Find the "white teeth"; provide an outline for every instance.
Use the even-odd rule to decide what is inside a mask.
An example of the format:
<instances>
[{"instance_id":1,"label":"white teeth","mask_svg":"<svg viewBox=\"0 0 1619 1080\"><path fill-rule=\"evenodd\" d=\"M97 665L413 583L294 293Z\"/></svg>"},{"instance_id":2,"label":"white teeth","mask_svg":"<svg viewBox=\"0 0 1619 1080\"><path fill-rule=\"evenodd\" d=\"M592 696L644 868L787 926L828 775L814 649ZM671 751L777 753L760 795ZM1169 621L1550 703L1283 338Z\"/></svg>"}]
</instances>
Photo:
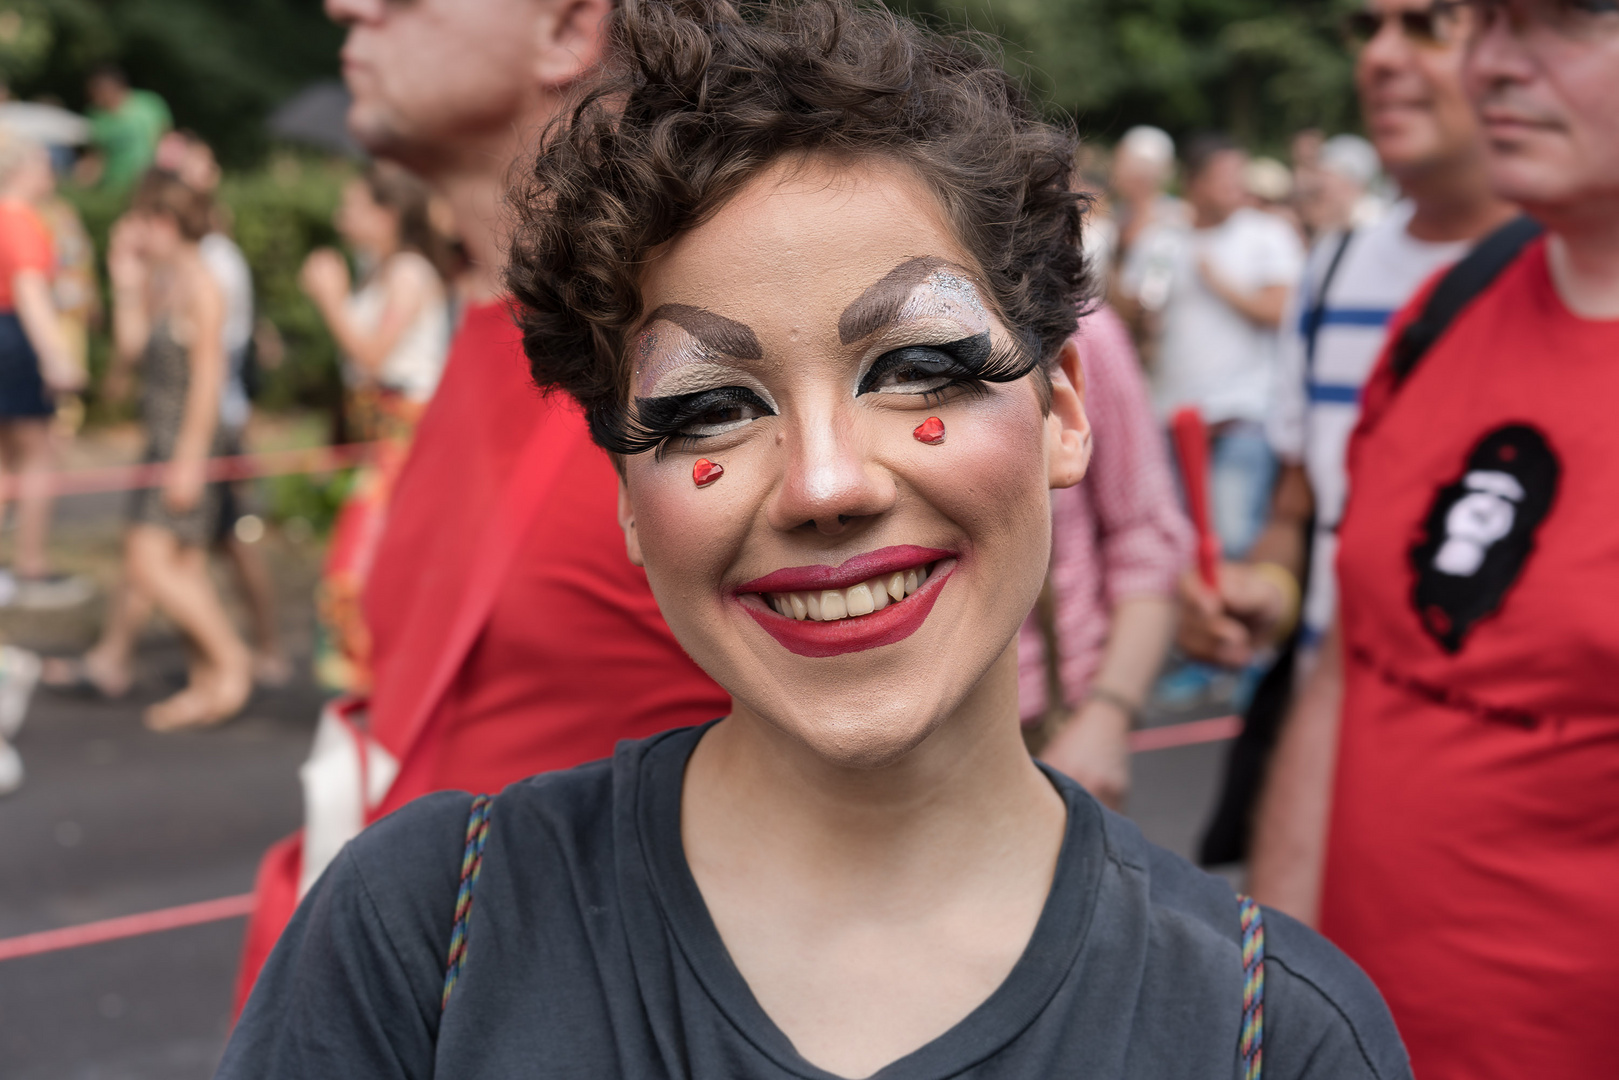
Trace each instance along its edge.
<instances>
[{"instance_id":1,"label":"white teeth","mask_svg":"<svg viewBox=\"0 0 1619 1080\"><path fill-rule=\"evenodd\" d=\"M928 567L920 567L872 579L841 590L823 590L815 592L773 593L763 597L769 606L782 616L798 620L832 621L871 614L917 591L929 578Z\"/></svg>"},{"instance_id":2,"label":"white teeth","mask_svg":"<svg viewBox=\"0 0 1619 1080\"><path fill-rule=\"evenodd\" d=\"M906 580L904 572L896 572L887 578L886 585L886 590L892 599L897 600L904 598L906 594L905 584Z\"/></svg>"},{"instance_id":3,"label":"white teeth","mask_svg":"<svg viewBox=\"0 0 1619 1080\"><path fill-rule=\"evenodd\" d=\"M822 592L820 599L821 617L824 621L834 621L847 617L849 613L844 592L836 590L827 590Z\"/></svg>"}]
</instances>

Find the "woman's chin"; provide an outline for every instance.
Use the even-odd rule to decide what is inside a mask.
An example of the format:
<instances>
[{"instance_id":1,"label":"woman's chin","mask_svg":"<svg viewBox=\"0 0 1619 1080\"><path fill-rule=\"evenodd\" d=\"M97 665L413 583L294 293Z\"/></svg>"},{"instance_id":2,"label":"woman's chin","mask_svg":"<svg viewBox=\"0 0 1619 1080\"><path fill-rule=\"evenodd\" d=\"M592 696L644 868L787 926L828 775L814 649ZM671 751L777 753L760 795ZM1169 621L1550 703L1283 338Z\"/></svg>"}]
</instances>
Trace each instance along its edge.
<instances>
[{"instance_id":1,"label":"woman's chin","mask_svg":"<svg viewBox=\"0 0 1619 1080\"><path fill-rule=\"evenodd\" d=\"M787 715L766 716L766 721L802 744L829 767L866 771L888 768L902 761L930 737L952 711L945 703L916 700L894 704L884 709L844 707L824 708Z\"/></svg>"}]
</instances>

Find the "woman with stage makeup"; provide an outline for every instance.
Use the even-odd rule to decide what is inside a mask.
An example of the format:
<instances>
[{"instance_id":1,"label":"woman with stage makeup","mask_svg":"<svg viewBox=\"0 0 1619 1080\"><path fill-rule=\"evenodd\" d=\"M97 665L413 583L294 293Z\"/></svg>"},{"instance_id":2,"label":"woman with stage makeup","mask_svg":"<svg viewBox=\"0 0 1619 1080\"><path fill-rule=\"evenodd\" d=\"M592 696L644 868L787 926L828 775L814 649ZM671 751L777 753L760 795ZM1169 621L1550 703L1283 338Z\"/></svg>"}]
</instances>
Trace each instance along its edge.
<instances>
[{"instance_id":1,"label":"woman with stage makeup","mask_svg":"<svg viewBox=\"0 0 1619 1080\"><path fill-rule=\"evenodd\" d=\"M977 38L934 34L878 8L831 0L749 6L628 3L611 16L612 65L547 137L521 194L509 278L537 383L575 398L620 469L624 537L680 643L735 699L725 719L621 745L612 759L523 781L494 797L430 794L349 843L305 900L258 981L221 1067L221 1077L1021 1077L1409 1077L1399 1039L1371 983L1314 932L1235 897L1225 883L1154 847L1072 782L1032 761L1020 736L1016 637L1042 586L1051 549L1050 490L1079 482L1091 453L1073 326L1086 286L1070 137L1049 126Z\"/></svg>"}]
</instances>

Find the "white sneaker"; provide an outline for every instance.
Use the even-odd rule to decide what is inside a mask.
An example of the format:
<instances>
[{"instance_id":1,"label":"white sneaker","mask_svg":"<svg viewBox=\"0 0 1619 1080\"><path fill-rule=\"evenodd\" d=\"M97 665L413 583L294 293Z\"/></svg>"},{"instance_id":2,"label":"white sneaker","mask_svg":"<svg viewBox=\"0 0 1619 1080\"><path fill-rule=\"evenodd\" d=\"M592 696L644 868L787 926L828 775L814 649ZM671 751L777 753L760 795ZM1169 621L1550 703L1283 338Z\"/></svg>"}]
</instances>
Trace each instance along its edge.
<instances>
[{"instance_id":1,"label":"white sneaker","mask_svg":"<svg viewBox=\"0 0 1619 1080\"><path fill-rule=\"evenodd\" d=\"M14 748L7 742L0 740L0 796L8 795L16 791L21 785L24 774L23 764L20 756Z\"/></svg>"},{"instance_id":2,"label":"white sneaker","mask_svg":"<svg viewBox=\"0 0 1619 1080\"><path fill-rule=\"evenodd\" d=\"M29 705L40 676L42 662L37 654L14 646L0 646L0 740L9 740L14 737L26 718Z\"/></svg>"}]
</instances>

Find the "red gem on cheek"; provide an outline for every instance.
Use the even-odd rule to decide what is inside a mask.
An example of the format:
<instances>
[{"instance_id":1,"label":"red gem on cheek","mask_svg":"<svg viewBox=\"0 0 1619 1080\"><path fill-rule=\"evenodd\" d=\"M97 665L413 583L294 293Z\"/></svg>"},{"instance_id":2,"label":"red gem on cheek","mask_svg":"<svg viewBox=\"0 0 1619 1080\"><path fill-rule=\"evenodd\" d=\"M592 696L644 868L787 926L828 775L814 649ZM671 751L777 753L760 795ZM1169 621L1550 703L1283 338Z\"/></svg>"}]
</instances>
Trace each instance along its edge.
<instances>
[{"instance_id":1,"label":"red gem on cheek","mask_svg":"<svg viewBox=\"0 0 1619 1080\"><path fill-rule=\"evenodd\" d=\"M722 466L703 457L695 463L693 469L693 480L696 486L704 487L712 483L721 477L724 471Z\"/></svg>"},{"instance_id":2,"label":"red gem on cheek","mask_svg":"<svg viewBox=\"0 0 1619 1080\"><path fill-rule=\"evenodd\" d=\"M945 438L945 428L943 422L937 417L930 417L913 430L913 436L919 441L933 446L942 443Z\"/></svg>"}]
</instances>

